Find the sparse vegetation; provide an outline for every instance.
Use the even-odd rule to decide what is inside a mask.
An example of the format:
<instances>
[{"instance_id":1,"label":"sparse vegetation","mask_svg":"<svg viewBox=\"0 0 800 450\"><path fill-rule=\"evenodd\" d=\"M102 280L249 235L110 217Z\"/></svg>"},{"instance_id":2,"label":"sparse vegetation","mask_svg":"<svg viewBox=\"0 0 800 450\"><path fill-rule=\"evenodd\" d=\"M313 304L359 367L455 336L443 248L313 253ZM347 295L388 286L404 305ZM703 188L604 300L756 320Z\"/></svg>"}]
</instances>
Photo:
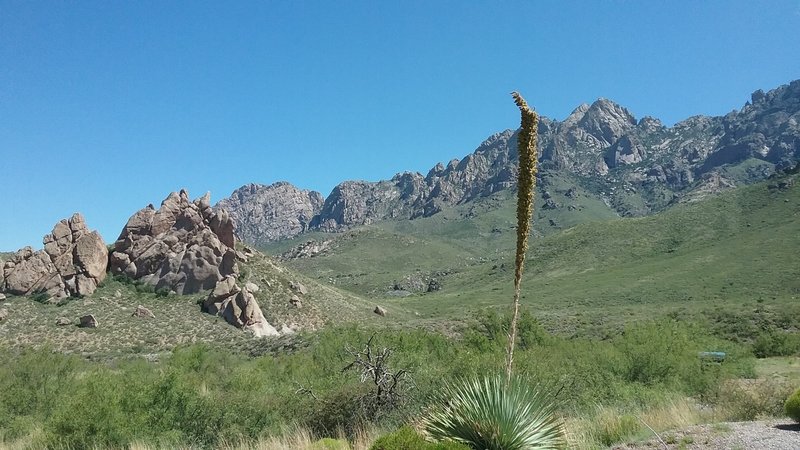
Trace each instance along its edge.
<instances>
[{"instance_id":1,"label":"sparse vegetation","mask_svg":"<svg viewBox=\"0 0 800 450\"><path fill-rule=\"evenodd\" d=\"M90 438L105 445L124 445L133 441L168 447L181 444L218 445L224 442L258 442L283 433L287 426L298 424L311 431L312 440L327 437L339 438L345 426L317 427L319 423L355 424L348 435L355 440L359 429L373 427L391 430L422 414L430 399L459 377L474 379L486 373L495 373L504 361L505 343L471 338L455 341L436 332L383 329L380 334L380 344L393 349L394 364L413 373L416 387L402 407L370 424L351 414L350 402L366 392L357 378L334 369L347 365L346 345L369 340L374 330L336 327L294 338L304 342L289 353L281 352L252 357L245 352L207 344L178 348L171 354L161 354L157 363L133 355L95 362L49 350L2 350L0 373L0 425L5 443L34 435L43 444L80 446ZM534 341L517 349L516 372L558 392L558 415L572 424L574 419L590 419L573 426L570 437L594 423L593 412L599 404L611 411L653 411L666 408L685 396L697 396L716 409L726 407L716 388L754 371L746 346L721 341L699 326L669 322L637 325L618 338L605 341L567 338L546 334L541 342ZM632 379L628 354L662 353L668 339L656 340L649 338L664 335L682 343L691 335L694 341L670 347L675 355L654 368L650 377ZM697 349L724 348L730 355L725 363L704 372L697 356ZM298 381L310 387L327 404L339 407L326 408L312 397L295 395ZM465 336L485 336L486 327L478 322L465 331ZM590 432L586 442L598 442L599 434ZM632 345L642 336L649 337L641 346ZM526 319L523 313L520 330L525 330ZM93 424L103 416L103 427ZM499 323L508 323L510 317L500 318Z\"/></svg>"}]
</instances>

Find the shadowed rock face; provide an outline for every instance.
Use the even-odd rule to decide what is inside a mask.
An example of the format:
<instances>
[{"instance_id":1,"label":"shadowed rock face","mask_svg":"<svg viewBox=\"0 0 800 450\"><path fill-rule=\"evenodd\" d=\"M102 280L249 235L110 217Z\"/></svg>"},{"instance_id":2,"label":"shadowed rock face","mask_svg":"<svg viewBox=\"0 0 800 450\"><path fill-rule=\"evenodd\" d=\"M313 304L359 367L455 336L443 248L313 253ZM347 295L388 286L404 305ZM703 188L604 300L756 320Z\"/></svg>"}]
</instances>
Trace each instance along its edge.
<instances>
[{"instance_id":1,"label":"shadowed rock face","mask_svg":"<svg viewBox=\"0 0 800 450\"><path fill-rule=\"evenodd\" d=\"M76 213L69 219L65 219L56 224L52 232L43 238L44 250L34 251L30 246L21 249L8 261L3 266L3 276L0 285L0 290L17 295L26 295L43 292L54 298L61 298L77 295L91 295L106 276L108 252L102 237L95 231L89 231L81 214Z\"/></svg>"},{"instance_id":2,"label":"shadowed rock face","mask_svg":"<svg viewBox=\"0 0 800 450\"><path fill-rule=\"evenodd\" d=\"M152 285L157 289L165 289L181 294L189 294L213 288L224 277L238 272L234 247L233 223L225 210L214 210L210 205L210 193L191 202L185 189L170 194L156 211L151 204L134 214L123 229L109 258L109 267L112 273L125 275L133 279L140 280Z\"/></svg>"}]
</instances>

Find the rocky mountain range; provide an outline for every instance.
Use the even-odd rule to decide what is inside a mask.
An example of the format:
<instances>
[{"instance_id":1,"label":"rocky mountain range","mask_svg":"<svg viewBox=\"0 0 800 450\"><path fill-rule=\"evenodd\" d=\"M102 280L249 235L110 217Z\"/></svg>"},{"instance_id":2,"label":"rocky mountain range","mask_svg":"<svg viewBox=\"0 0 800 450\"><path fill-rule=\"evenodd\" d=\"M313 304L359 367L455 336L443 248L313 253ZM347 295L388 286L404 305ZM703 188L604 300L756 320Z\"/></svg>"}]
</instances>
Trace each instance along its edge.
<instances>
[{"instance_id":1,"label":"rocky mountain range","mask_svg":"<svg viewBox=\"0 0 800 450\"><path fill-rule=\"evenodd\" d=\"M762 179L774 172L794 165L800 157L800 79L767 92L757 90L740 110L718 117L694 116L669 127L652 117L635 118L626 108L606 99L580 105L563 122L541 117L539 124L539 144L541 173L566 173L585 189L595 193L621 215L644 215L659 211L683 198L693 198L696 189L708 192ZM316 192L299 189L284 181L270 185L247 184L232 194L217 205L228 211L235 224L236 233L245 242L256 245L295 236L310 230L334 231L387 219L411 219L430 216L449 206L465 203L479 197L515 187L517 131L505 130L488 138L472 153L463 158L437 164L426 175L403 171L388 181L346 181L336 186L327 198ZM721 168L741 166L735 177Z\"/></svg>"}]
</instances>

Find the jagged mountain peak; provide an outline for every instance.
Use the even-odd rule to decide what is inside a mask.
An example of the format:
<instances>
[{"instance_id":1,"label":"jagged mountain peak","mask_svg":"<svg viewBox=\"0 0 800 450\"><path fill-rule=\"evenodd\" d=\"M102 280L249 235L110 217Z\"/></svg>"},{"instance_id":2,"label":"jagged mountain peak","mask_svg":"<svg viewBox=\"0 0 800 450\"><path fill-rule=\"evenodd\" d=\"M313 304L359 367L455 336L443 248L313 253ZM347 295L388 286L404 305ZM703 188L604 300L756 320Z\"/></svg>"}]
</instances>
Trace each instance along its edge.
<instances>
[{"instance_id":1,"label":"jagged mountain peak","mask_svg":"<svg viewBox=\"0 0 800 450\"><path fill-rule=\"evenodd\" d=\"M694 116L667 128L658 118L647 116L638 121L628 109L606 98L580 105L562 122L542 116L539 123L539 146L543 171L561 171L586 182L585 189L594 189L602 201L622 215L648 214L668 206L691 189L694 181L726 164L738 164L751 158L755 160L738 180L755 181L769 174L771 170L789 165L800 158L800 84L800 79L767 92L756 91L742 109L720 117ZM435 214L445 208L516 186L516 131L509 129L490 135L468 156L436 164L425 176L414 172L400 172L390 180L376 182L350 181L339 184L324 201L319 193L310 193L280 182L267 187L253 184L244 186L220 205L230 208L242 239L253 244L293 236L308 229L334 231L387 219L411 219ZM615 183L623 185L624 189L612 189ZM609 192L628 192L610 196ZM283 194L289 199L277 200Z\"/></svg>"},{"instance_id":2,"label":"jagged mountain peak","mask_svg":"<svg viewBox=\"0 0 800 450\"><path fill-rule=\"evenodd\" d=\"M515 133L515 130L509 129L505 130L494 134L489 137L482 142L475 151L475 153L483 152L487 149L494 147L498 145L506 145Z\"/></svg>"},{"instance_id":3,"label":"jagged mountain peak","mask_svg":"<svg viewBox=\"0 0 800 450\"><path fill-rule=\"evenodd\" d=\"M312 220L320 211L325 199L320 192L300 189L285 180L268 185L249 183L232 192L231 196L218 202L217 207L227 209L235 223L236 232L240 239L251 244L258 245L274 240L294 236L307 230Z\"/></svg>"},{"instance_id":4,"label":"jagged mountain peak","mask_svg":"<svg viewBox=\"0 0 800 450\"><path fill-rule=\"evenodd\" d=\"M625 108L607 99L600 98L591 105L579 122L579 126L603 142L604 146L608 146L613 144L623 135L636 125L635 117Z\"/></svg>"},{"instance_id":5,"label":"jagged mountain peak","mask_svg":"<svg viewBox=\"0 0 800 450\"><path fill-rule=\"evenodd\" d=\"M562 123L566 126L573 126L577 124L583 117L590 107L590 105L586 103L582 103L572 111L566 119Z\"/></svg>"}]
</instances>

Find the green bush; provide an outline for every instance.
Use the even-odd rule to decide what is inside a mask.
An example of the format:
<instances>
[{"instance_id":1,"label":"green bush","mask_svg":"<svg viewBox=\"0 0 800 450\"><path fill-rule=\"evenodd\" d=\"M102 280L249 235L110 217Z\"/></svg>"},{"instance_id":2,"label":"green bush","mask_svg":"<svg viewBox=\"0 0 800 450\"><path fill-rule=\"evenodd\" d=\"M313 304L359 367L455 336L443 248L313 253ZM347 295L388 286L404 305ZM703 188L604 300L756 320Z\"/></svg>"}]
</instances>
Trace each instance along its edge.
<instances>
[{"instance_id":1,"label":"green bush","mask_svg":"<svg viewBox=\"0 0 800 450\"><path fill-rule=\"evenodd\" d=\"M481 379L468 380L445 386L439 394L435 403L423 422L426 432L433 438L439 440L452 440L476 448L488 450L519 450L532 448L551 449L564 447L564 431L561 421L554 414L555 406L550 398L537 387L533 388L519 378L514 378L507 386L504 377L495 376Z\"/></svg>"},{"instance_id":2,"label":"green bush","mask_svg":"<svg viewBox=\"0 0 800 450\"><path fill-rule=\"evenodd\" d=\"M499 347L506 348L510 327L511 317L507 315L500 315L494 309L490 309L477 316L477 322L466 333L466 341L473 347L486 351ZM549 335L536 318L527 310L522 310L518 322L518 348L526 349L547 343Z\"/></svg>"},{"instance_id":3,"label":"green bush","mask_svg":"<svg viewBox=\"0 0 800 450\"><path fill-rule=\"evenodd\" d=\"M48 304L50 302L51 296L45 292L38 292L38 293L31 294L30 299L36 302L44 304Z\"/></svg>"},{"instance_id":4,"label":"green bush","mask_svg":"<svg viewBox=\"0 0 800 450\"><path fill-rule=\"evenodd\" d=\"M753 342L753 354L758 358L763 358L777 356L791 356L800 352L800 334L794 333L788 333L782 330L773 329L760 333Z\"/></svg>"},{"instance_id":5,"label":"green bush","mask_svg":"<svg viewBox=\"0 0 800 450\"><path fill-rule=\"evenodd\" d=\"M727 383L718 387L716 403L726 420L737 421L752 421L767 417L778 417L782 415L784 408L784 403L792 388L785 382L772 379L768 380L753 380L747 383Z\"/></svg>"},{"instance_id":6,"label":"green bush","mask_svg":"<svg viewBox=\"0 0 800 450\"><path fill-rule=\"evenodd\" d=\"M350 450L349 442L339 439L328 438L324 438L314 442L311 447L312 450Z\"/></svg>"},{"instance_id":7,"label":"green bush","mask_svg":"<svg viewBox=\"0 0 800 450\"><path fill-rule=\"evenodd\" d=\"M785 414L797 422L800 422L800 389L797 389L793 394L789 396L785 403L784 408Z\"/></svg>"},{"instance_id":8,"label":"green bush","mask_svg":"<svg viewBox=\"0 0 800 450\"><path fill-rule=\"evenodd\" d=\"M468 450L471 448L466 445L451 441L447 441L435 443L427 441L413 429L408 426L404 426L392 433L383 436L376 440L370 448L370 450Z\"/></svg>"},{"instance_id":9,"label":"green bush","mask_svg":"<svg viewBox=\"0 0 800 450\"><path fill-rule=\"evenodd\" d=\"M641 430L641 425L638 419L634 416L627 414L620 415L612 414L605 414L594 419L592 434L596 442L600 442L605 446L612 446L636 435Z\"/></svg>"},{"instance_id":10,"label":"green bush","mask_svg":"<svg viewBox=\"0 0 800 450\"><path fill-rule=\"evenodd\" d=\"M319 400L313 410L306 413L305 425L314 434L318 436L334 436L342 432L349 437L353 437L369 419L365 416L364 405L360 402L366 392L361 386L351 385L346 385L337 390L332 392Z\"/></svg>"}]
</instances>

